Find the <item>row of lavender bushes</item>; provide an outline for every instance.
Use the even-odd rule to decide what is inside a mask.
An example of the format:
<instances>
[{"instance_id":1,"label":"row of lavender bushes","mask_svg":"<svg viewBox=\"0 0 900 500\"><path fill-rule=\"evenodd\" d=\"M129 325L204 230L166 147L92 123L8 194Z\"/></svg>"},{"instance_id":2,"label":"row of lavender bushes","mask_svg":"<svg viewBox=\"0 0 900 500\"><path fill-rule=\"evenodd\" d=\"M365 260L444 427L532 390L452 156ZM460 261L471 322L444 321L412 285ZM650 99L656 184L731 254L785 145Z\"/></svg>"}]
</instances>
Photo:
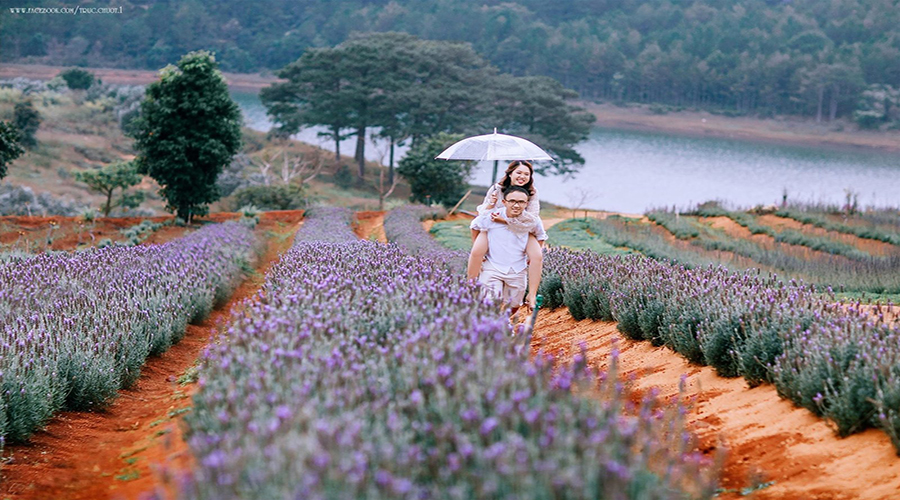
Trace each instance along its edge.
<instances>
[{"instance_id":1,"label":"row of lavender bushes","mask_svg":"<svg viewBox=\"0 0 900 500\"><path fill-rule=\"evenodd\" d=\"M116 396L117 391L136 381L146 357L165 351L183 336L187 324L205 317L215 304L228 298L254 256L256 239L248 227L235 223L208 226L167 244L131 247L109 247L74 253L46 253L27 259L17 259L0 266L0 397L0 442L25 440L60 409L89 410L102 408Z\"/></svg>"},{"instance_id":2,"label":"row of lavender bushes","mask_svg":"<svg viewBox=\"0 0 900 500\"><path fill-rule=\"evenodd\" d=\"M689 214L707 217L725 216L747 229L753 234L767 234L773 238L774 244L769 246L757 241L730 237L725 231L705 226L697 238L689 240L691 244L710 250L726 251L747 257L762 265L821 286L835 285L839 284L848 291L864 291L878 293L900 293L900 249L890 254L882 256L871 255L851 245L823 236L810 235L794 230L777 230L757 222L756 216L750 213L728 210L714 201L695 207ZM675 215L656 211L651 217L664 226L667 218L671 220ZM796 254L796 246L803 246L819 252L802 255Z\"/></svg>"},{"instance_id":3,"label":"row of lavender bushes","mask_svg":"<svg viewBox=\"0 0 900 500\"><path fill-rule=\"evenodd\" d=\"M447 266L451 271L465 274L468 254L462 251L450 250L436 242L422 227L422 219L431 218L438 216L434 209L421 205L404 205L387 212L384 221L384 227L386 236L389 241L396 244L407 253L414 256L429 257Z\"/></svg>"},{"instance_id":4,"label":"row of lavender bushes","mask_svg":"<svg viewBox=\"0 0 900 500\"><path fill-rule=\"evenodd\" d=\"M357 238L350 225L354 214L346 207L333 207L322 205L316 205L305 210L302 230L298 231L295 237L295 241L317 241L331 243L337 243L355 241Z\"/></svg>"},{"instance_id":5,"label":"row of lavender bushes","mask_svg":"<svg viewBox=\"0 0 900 500\"><path fill-rule=\"evenodd\" d=\"M885 317L886 309L838 304L833 294L817 292L812 286L752 272L736 273L714 266L690 269L639 256L601 256L591 252L578 252L554 248L546 253L541 290L550 308L566 306L576 319L615 320L625 336L668 346L695 363L713 366L719 374L729 377L742 376L753 386L766 382L774 383L780 395L832 422L841 437L873 426L884 429L900 453L900 328Z\"/></svg>"},{"instance_id":6,"label":"row of lavender bushes","mask_svg":"<svg viewBox=\"0 0 900 500\"><path fill-rule=\"evenodd\" d=\"M829 230L884 242L900 246L900 210L894 209L873 209L860 212L850 213L842 207L831 207L811 205L792 204L781 208L776 212L777 216L793 219L803 223Z\"/></svg>"},{"instance_id":7,"label":"row of lavender bushes","mask_svg":"<svg viewBox=\"0 0 900 500\"><path fill-rule=\"evenodd\" d=\"M270 270L258 303L250 304L227 330L224 341L210 348L204 356L187 439L198 466L181 490L189 499L288 498L611 498L710 498L716 490L715 468L694 451L691 436L684 431L681 411L658 407L649 399L635 407L615 377L599 378L587 368L583 354L569 367L554 366L549 357L538 356L533 363L510 339L505 317L491 304L480 300L477 287L428 258L405 255L398 246L362 241L327 243L313 240L310 231L341 224L341 217L305 221L291 250Z\"/></svg>"}]
</instances>

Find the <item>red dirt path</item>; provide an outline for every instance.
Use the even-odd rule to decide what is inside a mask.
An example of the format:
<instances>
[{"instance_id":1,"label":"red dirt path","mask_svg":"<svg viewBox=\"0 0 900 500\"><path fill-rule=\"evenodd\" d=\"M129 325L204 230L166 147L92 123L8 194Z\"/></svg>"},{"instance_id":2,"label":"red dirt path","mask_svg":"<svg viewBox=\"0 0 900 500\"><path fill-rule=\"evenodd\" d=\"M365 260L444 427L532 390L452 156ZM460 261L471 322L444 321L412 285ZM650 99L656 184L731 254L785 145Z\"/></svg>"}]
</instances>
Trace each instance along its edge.
<instances>
[{"instance_id":1,"label":"red dirt path","mask_svg":"<svg viewBox=\"0 0 900 500\"><path fill-rule=\"evenodd\" d=\"M64 412L55 417L44 430L36 433L29 444L10 446L3 450L8 462L3 466L0 492L4 499L58 499L91 500L110 498L136 499L146 492L155 490L172 493L171 487L161 469L188 470L192 462L182 435L181 414L188 411L195 384L180 385L177 379L191 367L218 328L229 323L231 310L256 294L267 270L292 243L291 237L303 216L301 211L263 213L255 234L268 245L255 268L256 272L241 284L227 304L217 308L207 319L198 325L190 325L184 339L162 355L148 360L135 387L120 392L119 398L104 412ZM174 226L169 231L157 233L150 239L158 243L178 236L187 229ZM236 218L236 214L216 214L206 219L218 221ZM115 226L115 220L105 222Z\"/></svg>"}]
</instances>

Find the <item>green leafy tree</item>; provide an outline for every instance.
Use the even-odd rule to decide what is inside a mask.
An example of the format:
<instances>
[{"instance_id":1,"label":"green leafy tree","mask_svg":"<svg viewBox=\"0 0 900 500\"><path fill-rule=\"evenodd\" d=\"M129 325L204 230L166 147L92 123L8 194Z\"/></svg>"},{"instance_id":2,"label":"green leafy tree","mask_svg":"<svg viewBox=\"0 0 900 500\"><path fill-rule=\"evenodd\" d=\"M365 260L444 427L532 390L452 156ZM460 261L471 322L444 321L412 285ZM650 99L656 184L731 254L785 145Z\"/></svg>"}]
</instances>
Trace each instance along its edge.
<instances>
[{"instance_id":1,"label":"green leafy tree","mask_svg":"<svg viewBox=\"0 0 900 500\"><path fill-rule=\"evenodd\" d=\"M35 136L41 122L41 118L40 114L35 108L33 104L30 100L18 102L14 107L14 115L13 122L19 133L19 143L25 147L30 148L36 146L37 141Z\"/></svg>"},{"instance_id":2,"label":"green leafy tree","mask_svg":"<svg viewBox=\"0 0 900 500\"><path fill-rule=\"evenodd\" d=\"M207 205L221 197L215 180L241 146L241 116L238 106L230 97L224 78L217 68L214 56L205 50L184 55L176 66L167 66L160 71L160 79L148 86L145 98L141 105L141 114L135 125L138 171L155 179L161 186L160 194L166 199L168 208L175 211L179 217L190 223L195 215L203 215L209 210Z\"/></svg>"},{"instance_id":3,"label":"green leafy tree","mask_svg":"<svg viewBox=\"0 0 900 500\"><path fill-rule=\"evenodd\" d=\"M94 75L89 71L78 68L72 68L59 73L59 75L66 83L69 89L76 90L85 90L91 87L94 82Z\"/></svg>"},{"instance_id":4,"label":"green leafy tree","mask_svg":"<svg viewBox=\"0 0 900 500\"><path fill-rule=\"evenodd\" d=\"M463 135L455 134L440 133L433 136L419 140L412 146L406 156L400 160L397 171L410 185L411 192L410 201L425 203L440 203L447 207L453 207L465 193L471 172L471 162L438 160L434 158L448 146L461 139Z\"/></svg>"},{"instance_id":5,"label":"green leafy tree","mask_svg":"<svg viewBox=\"0 0 900 500\"><path fill-rule=\"evenodd\" d=\"M581 108L570 103L578 95L573 91L565 88L557 81L547 77L514 77L507 75L501 75L495 79L494 91L496 96L493 108L495 112L495 126L507 133L524 137L539 145L557 159L549 166L536 164L535 171L544 174L559 175L572 173L584 164L584 160L578 152L574 150L574 145L586 139L596 118Z\"/></svg>"},{"instance_id":6,"label":"green leafy tree","mask_svg":"<svg viewBox=\"0 0 900 500\"><path fill-rule=\"evenodd\" d=\"M316 48L308 50L296 61L276 72L277 76L287 81L260 90L260 99L277 126L276 130L279 135L288 136L297 132L305 126L323 125L328 131L325 135L335 142L335 161L340 162L340 142L348 137L347 131L351 126L352 105L346 89L348 84L343 77L343 61L333 48Z\"/></svg>"},{"instance_id":7,"label":"green leafy tree","mask_svg":"<svg viewBox=\"0 0 900 500\"><path fill-rule=\"evenodd\" d=\"M17 129L10 122L0 122L0 179L3 179L7 173L7 165L25 152L18 143L19 137Z\"/></svg>"},{"instance_id":8,"label":"green leafy tree","mask_svg":"<svg viewBox=\"0 0 900 500\"><path fill-rule=\"evenodd\" d=\"M900 116L900 91L889 85L870 85L862 94L852 118L864 129L877 129L883 123L895 120Z\"/></svg>"},{"instance_id":9,"label":"green leafy tree","mask_svg":"<svg viewBox=\"0 0 900 500\"><path fill-rule=\"evenodd\" d=\"M325 126L336 145L336 161L339 161L339 141L354 134L357 138L355 157L358 166L357 177L361 179L365 172L365 136L370 128L379 128L381 136L391 141L392 146L408 138L414 140L440 132L477 130L476 124L483 121L490 101L485 89L495 72L468 44L425 40L403 33L376 33L355 36L334 48L308 49L300 59L276 73L286 80L261 91L261 100L281 132L294 133L304 126Z\"/></svg>"},{"instance_id":10,"label":"green leafy tree","mask_svg":"<svg viewBox=\"0 0 900 500\"><path fill-rule=\"evenodd\" d=\"M102 209L104 217L108 217L112 209L119 207L128 208L137 208L144 200L144 191L128 191L132 187L141 182L142 178L133 162L117 162L101 167L103 168L74 173L77 181L84 182L92 190L106 196ZM114 198L115 190L119 190L119 196Z\"/></svg>"}]
</instances>

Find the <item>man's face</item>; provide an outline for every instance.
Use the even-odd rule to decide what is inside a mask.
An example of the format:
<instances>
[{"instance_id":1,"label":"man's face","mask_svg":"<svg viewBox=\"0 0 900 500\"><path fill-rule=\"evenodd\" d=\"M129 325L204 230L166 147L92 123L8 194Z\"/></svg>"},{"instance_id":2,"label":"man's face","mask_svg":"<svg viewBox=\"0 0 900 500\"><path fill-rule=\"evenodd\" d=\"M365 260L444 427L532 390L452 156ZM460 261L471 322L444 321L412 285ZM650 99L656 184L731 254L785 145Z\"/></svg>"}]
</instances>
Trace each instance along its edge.
<instances>
[{"instance_id":1,"label":"man's face","mask_svg":"<svg viewBox=\"0 0 900 500\"><path fill-rule=\"evenodd\" d=\"M507 214L512 217L518 217L524 210L528 201L528 196L521 192L511 192L503 200L507 210Z\"/></svg>"}]
</instances>

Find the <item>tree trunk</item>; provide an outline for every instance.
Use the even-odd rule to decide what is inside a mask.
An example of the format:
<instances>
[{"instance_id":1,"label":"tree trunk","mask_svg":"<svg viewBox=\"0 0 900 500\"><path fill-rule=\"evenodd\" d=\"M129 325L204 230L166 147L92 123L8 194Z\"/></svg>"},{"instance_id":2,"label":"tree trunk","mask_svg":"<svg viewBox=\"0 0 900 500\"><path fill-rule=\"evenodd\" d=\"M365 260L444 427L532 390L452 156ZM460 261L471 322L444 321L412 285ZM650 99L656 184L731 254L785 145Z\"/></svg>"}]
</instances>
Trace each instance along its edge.
<instances>
[{"instance_id":1,"label":"tree trunk","mask_svg":"<svg viewBox=\"0 0 900 500\"><path fill-rule=\"evenodd\" d=\"M833 122L836 118L836 116L838 105L838 98L840 90L840 86L837 84L833 84L832 92L831 92L829 121Z\"/></svg>"},{"instance_id":2,"label":"tree trunk","mask_svg":"<svg viewBox=\"0 0 900 500\"><path fill-rule=\"evenodd\" d=\"M824 97L824 86L818 86L818 101L816 121L817 123L821 123L822 119L822 112Z\"/></svg>"},{"instance_id":3,"label":"tree trunk","mask_svg":"<svg viewBox=\"0 0 900 500\"><path fill-rule=\"evenodd\" d=\"M335 161L339 168L341 160L340 155L341 157L340 150L340 132L339 128L333 128L333 135L335 142L336 147L335 148Z\"/></svg>"},{"instance_id":4,"label":"tree trunk","mask_svg":"<svg viewBox=\"0 0 900 500\"><path fill-rule=\"evenodd\" d=\"M113 190L109 190L107 193L107 197L105 206L104 207L104 217L109 217L109 214L111 210L111 199L113 194Z\"/></svg>"},{"instance_id":5,"label":"tree trunk","mask_svg":"<svg viewBox=\"0 0 900 500\"><path fill-rule=\"evenodd\" d=\"M365 171L365 159L364 155L365 143L365 138L366 126L357 128L357 138L356 151L355 156L358 163L358 177L361 181L364 177Z\"/></svg>"},{"instance_id":6,"label":"tree trunk","mask_svg":"<svg viewBox=\"0 0 900 500\"><path fill-rule=\"evenodd\" d=\"M393 137L390 137L389 166L388 184L392 185L394 181L394 159L395 145L395 141Z\"/></svg>"}]
</instances>

